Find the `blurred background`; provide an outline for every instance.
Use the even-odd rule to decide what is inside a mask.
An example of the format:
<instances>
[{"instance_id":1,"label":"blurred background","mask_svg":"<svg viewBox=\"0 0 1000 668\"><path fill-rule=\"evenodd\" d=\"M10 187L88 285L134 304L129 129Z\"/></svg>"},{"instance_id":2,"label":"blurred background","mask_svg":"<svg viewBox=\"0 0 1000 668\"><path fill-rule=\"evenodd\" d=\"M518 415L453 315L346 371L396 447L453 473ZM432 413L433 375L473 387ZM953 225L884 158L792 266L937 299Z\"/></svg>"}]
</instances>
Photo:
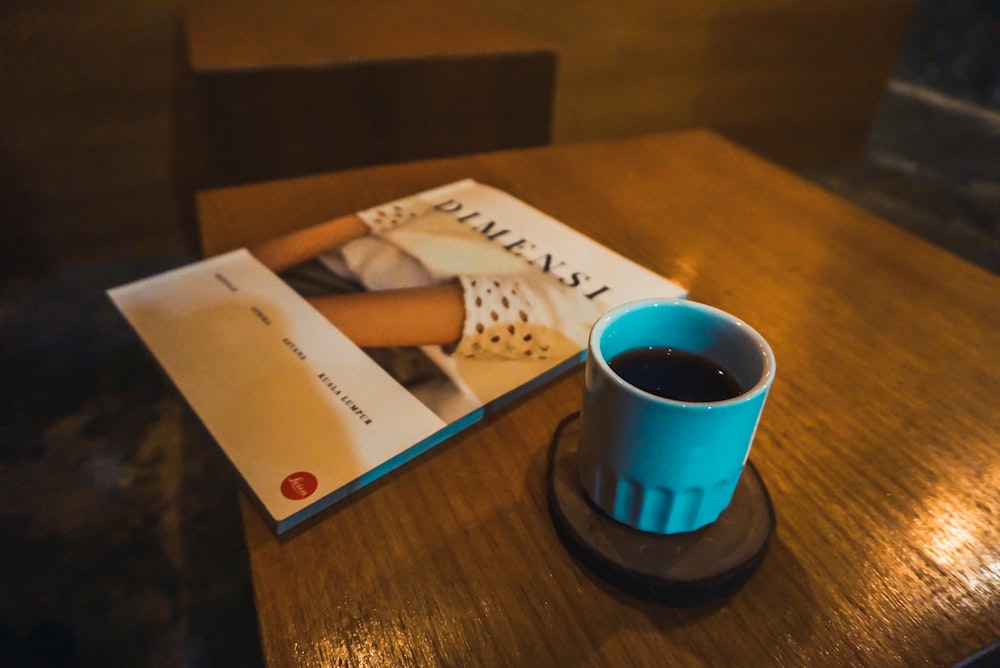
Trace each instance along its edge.
<instances>
[{"instance_id":1,"label":"blurred background","mask_svg":"<svg viewBox=\"0 0 1000 668\"><path fill-rule=\"evenodd\" d=\"M262 665L233 477L225 461L107 302L104 289L199 257L190 212L190 193L177 185L183 106L192 93L179 0L0 0L0 665L247 666ZM651 0L564 3L515 0L469 0L468 5L546 42L559 57L550 140L569 142L707 125L797 173L995 274L1000 270L1000 4L992 0L889 0L835 3L675 2Z\"/></svg>"}]
</instances>

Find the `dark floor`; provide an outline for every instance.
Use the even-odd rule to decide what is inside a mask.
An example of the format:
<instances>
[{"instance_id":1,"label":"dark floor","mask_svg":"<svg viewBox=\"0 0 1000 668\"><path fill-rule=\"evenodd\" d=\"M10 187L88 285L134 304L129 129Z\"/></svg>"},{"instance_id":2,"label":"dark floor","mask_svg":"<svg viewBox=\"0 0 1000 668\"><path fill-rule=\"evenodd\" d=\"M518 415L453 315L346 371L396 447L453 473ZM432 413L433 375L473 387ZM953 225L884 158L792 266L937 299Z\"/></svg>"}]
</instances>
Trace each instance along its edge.
<instances>
[{"instance_id":1,"label":"dark floor","mask_svg":"<svg viewBox=\"0 0 1000 668\"><path fill-rule=\"evenodd\" d=\"M803 174L836 193L995 274L1000 273L1000 113L895 79L890 84L871 135L866 159L855 163L808 170Z\"/></svg>"},{"instance_id":2,"label":"dark floor","mask_svg":"<svg viewBox=\"0 0 1000 668\"><path fill-rule=\"evenodd\" d=\"M72 266L37 267L0 283L0 666L53 665L106 666L253 666L262 664L233 478L226 463L103 295L103 289L194 259L180 244L162 243L160 252L136 252L128 260L94 257ZM1000 126L997 76L979 66L984 51L992 62L996 41L976 41L981 21L942 22L951 33L947 40L914 28L921 44L910 43L872 133L868 156L856 163L811 170L804 176L996 274L1000 272ZM0 155L4 181L22 183L23 189L5 188L0 215L32 208L40 215L70 216L37 196L39 173L17 169L10 158L25 146L14 141ZM65 172L66 182L45 182L45 188L71 194L93 185L84 174L71 178L93 147L79 145L79 163L70 158L44 173L47 178ZM0 256L3 262L29 264L31 239L6 238ZM127 197L128 183L105 187L107 197ZM151 126L166 120L140 109L135 113ZM995 2L981 10L996 29ZM100 220L101 209L78 212L78 218ZM128 11L127 3L109 0L109 11ZM961 64L942 67L941 50ZM143 202L133 202L138 221L146 213ZM155 18L135 19L139 33ZM135 125L130 140L141 141L143 128ZM926 1L920 7L929 12L942 3ZM83 28L100 30L100 19ZM157 212L165 220L175 212Z\"/></svg>"}]
</instances>

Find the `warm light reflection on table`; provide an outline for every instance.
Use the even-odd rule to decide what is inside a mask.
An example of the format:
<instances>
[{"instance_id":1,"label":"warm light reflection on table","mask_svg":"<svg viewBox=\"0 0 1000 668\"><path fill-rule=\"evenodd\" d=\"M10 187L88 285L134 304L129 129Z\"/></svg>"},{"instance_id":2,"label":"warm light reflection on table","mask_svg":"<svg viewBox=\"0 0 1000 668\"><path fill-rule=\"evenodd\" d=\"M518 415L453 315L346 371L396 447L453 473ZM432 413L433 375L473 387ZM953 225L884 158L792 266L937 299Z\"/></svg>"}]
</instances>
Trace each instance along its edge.
<instances>
[{"instance_id":1,"label":"warm light reflection on table","mask_svg":"<svg viewBox=\"0 0 1000 668\"><path fill-rule=\"evenodd\" d=\"M961 579L970 592L978 595L995 596L1000 586L1000 533L996 525L996 515L1000 510L1000 441L995 448L999 459L979 474L984 488L996 490L994 498L968 499L960 485L943 481L938 489L926 499L926 518L920 523L915 522L910 539L916 544L922 546L927 555L940 569Z\"/></svg>"}]
</instances>

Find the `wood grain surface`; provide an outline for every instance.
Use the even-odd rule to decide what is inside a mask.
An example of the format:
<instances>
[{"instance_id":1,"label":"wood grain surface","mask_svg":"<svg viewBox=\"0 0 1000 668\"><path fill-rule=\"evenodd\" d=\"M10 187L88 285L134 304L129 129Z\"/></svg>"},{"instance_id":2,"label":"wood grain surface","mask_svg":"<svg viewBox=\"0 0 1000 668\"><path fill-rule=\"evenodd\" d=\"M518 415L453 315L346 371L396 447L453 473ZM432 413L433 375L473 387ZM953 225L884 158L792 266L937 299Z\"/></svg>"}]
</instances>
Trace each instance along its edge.
<instances>
[{"instance_id":1,"label":"wood grain surface","mask_svg":"<svg viewBox=\"0 0 1000 668\"><path fill-rule=\"evenodd\" d=\"M690 287L690 297L728 310L758 328L775 350L778 372L751 455L773 498L778 521L777 538L760 569L735 596L710 606L686 611L648 602L617 592L576 563L558 540L545 505L545 451L557 423L580 404L581 377L574 372L496 414L335 506L308 526L279 541L245 498L244 517L265 656L272 666L379 665L685 665L900 666L953 664L1000 637L1000 280L707 132L695 131L615 141L524 150L367 169L209 192L198 197L205 253L210 254L460 178L472 177L506 190L609 246Z\"/></svg>"}]
</instances>

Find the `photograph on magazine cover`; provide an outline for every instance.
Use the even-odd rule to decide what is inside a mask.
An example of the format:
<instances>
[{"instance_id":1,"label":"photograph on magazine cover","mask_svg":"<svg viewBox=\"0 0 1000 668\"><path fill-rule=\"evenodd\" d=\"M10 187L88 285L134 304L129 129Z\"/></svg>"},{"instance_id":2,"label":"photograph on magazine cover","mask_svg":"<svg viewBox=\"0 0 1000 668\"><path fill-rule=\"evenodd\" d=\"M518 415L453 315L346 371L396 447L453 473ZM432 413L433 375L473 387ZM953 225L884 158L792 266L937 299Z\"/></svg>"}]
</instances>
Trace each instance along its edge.
<instances>
[{"instance_id":1,"label":"photograph on magazine cover","mask_svg":"<svg viewBox=\"0 0 1000 668\"><path fill-rule=\"evenodd\" d=\"M559 257L556 248L546 249L529 236L533 228L516 219L504 220L488 207L500 195L474 182L465 181L312 226L247 249L285 281L413 395L448 423L579 354L593 322L610 306L602 298L612 287L594 282L589 269L571 265L571 257Z\"/></svg>"}]
</instances>

